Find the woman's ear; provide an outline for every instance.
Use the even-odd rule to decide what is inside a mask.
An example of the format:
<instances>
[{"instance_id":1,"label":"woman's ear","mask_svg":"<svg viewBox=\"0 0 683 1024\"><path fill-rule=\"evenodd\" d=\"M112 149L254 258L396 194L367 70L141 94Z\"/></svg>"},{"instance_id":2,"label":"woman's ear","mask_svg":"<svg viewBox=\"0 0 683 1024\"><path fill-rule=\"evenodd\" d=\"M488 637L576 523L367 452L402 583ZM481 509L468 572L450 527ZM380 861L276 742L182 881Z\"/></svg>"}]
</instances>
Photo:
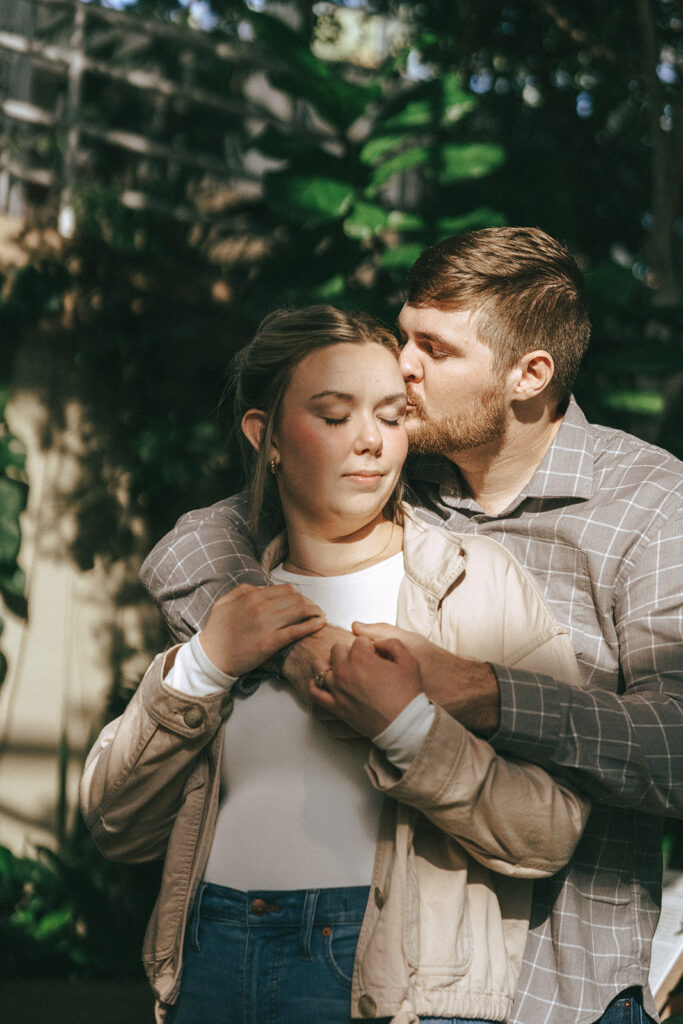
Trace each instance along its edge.
<instances>
[{"instance_id":1,"label":"woman's ear","mask_svg":"<svg viewBox=\"0 0 683 1024\"><path fill-rule=\"evenodd\" d=\"M262 410L254 409L250 409L243 416L241 422L241 428L244 435L255 450L259 452L263 438L267 418L266 413Z\"/></svg>"}]
</instances>

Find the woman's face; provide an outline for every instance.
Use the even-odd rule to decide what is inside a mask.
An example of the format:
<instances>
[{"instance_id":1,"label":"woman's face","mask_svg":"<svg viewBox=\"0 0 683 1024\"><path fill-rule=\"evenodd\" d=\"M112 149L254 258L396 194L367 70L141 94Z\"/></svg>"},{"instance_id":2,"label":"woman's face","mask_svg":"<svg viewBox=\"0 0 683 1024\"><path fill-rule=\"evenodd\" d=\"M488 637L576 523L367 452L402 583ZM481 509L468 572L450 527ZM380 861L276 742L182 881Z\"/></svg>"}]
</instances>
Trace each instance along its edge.
<instances>
[{"instance_id":1,"label":"woman's face","mask_svg":"<svg viewBox=\"0 0 683 1024\"><path fill-rule=\"evenodd\" d=\"M396 357L382 345L340 343L310 353L296 368L282 404L279 421L273 436L271 455L279 464L277 482L288 527L296 526L328 536L344 535L371 522L380 513L395 488L407 451L405 387Z\"/></svg>"}]
</instances>

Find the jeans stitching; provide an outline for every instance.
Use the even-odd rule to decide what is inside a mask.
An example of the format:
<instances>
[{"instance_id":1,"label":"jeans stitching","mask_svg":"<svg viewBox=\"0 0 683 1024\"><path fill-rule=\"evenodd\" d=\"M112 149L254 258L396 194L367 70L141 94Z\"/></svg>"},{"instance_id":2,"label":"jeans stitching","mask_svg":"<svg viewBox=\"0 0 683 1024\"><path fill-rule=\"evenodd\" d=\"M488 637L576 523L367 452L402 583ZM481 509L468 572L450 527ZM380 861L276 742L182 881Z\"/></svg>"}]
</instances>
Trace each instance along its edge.
<instances>
[{"instance_id":1,"label":"jeans stitching","mask_svg":"<svg viewBox=\"0 0 683 1024\"><path fill-rule=\"evenodd\" d=\"M201 946L199 938L199 931L201 915L201 908L202 898L206 887L206 883L202 882L198 889L191 924L191 941L192 947L195 952L201 952Z\"/></svg>"},{"instance_id":2,"label":"jeans stitching","mask_svg":"<svg viewBox=\"0 0 683 1024\"><path fill-rule=\"evenodd\" d=\"M324 945L325 957L336 978L345 984L350 985L352 981L352 976L344 973L341 969L335 958L332 946L335 934L335 929L338 929L339 925L332 926L328 935L324 937ZM359 933L360 927L358 924L357 930Z\"/></svg>"}]
</instances>

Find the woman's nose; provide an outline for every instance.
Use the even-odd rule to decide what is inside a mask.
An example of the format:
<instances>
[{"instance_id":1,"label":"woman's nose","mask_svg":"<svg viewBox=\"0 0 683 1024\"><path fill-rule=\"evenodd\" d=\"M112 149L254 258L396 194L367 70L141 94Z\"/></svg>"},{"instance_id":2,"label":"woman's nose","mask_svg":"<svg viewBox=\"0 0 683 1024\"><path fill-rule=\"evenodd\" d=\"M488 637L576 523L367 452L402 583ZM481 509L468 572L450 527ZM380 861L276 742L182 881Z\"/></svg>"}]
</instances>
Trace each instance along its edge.
<instances>
[{"instance_id":1,"label":"woman's nose","mask_svg":"<svg viewBox=\"0 0 683 1024\"><path fill-rule=\"evenodd\" d=\"M383 445L383 440L381 432L374 416L363 421L356 436L355 450L359 454L367 452L378 456L381 453Z\"/></svg>"},{"instance_id":2,"label":"woman's nose","mask_svg":"<svg viewBox=\"0 0 683 1024\"><path fill-rule=\"evenodd\" d=\"M401 349L399 357L399 365L405 381L418 381L422 379L422 368L419 351L416 345L412 342L408 341Z\"/></svg>"}]
</instances>

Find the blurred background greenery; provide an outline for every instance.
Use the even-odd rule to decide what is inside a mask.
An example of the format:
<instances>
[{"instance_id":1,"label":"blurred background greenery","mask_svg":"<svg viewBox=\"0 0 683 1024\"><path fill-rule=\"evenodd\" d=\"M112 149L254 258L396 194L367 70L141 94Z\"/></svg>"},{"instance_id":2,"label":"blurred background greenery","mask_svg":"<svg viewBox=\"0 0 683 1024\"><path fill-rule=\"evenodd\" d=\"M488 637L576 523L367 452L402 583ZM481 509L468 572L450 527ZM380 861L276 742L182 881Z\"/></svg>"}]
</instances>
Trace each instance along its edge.
<instances>
[{"instance_id":1,"label":"blurred background greenery","mask_svg":"<svg viewBox=\"0 0 683 1024\"><path fill-rule=\"evenodd\" d=\"M373 311L391 325L400 307L406 271L422 247L468 228L507 224L537 225L564 241L579 259L586 277L595 335L575 391L589 418L620 427L683 455L680 425L683 393L683 216L683 7L678 0L422 0L417 4L382 0L137 0L84 4L76 0L6 0L0 18L0 207L23 226L15 240L22 259L4 258L0 306L3 358L0 368L0 592L11 615L26 613L26 581L20 562L20 522L28 495L23 445L8 424L4 409L29 364L47 414L40 444L47 449L64 427L73 402L79 411L78 472L59 495L75 522L68 547L79 569L123 567L114 598L119 607L144 604L135 575L143 555L183 511L220 499L233 489L236 469L220 404L227 363L263 316L275 307L323 301ZM0 932L14 952L1 966L6 975L36 972L47 951L61 973L112 975L133 970L131 958L120 958L121 936L143 925L153 880L100 864L66 805L62 746L55 849L27 859L0 849ZM130 695L130 642L111 624L112 681L106 716L118 712ZM159 621L148 617L143 632L150 653L164 642ZM120 927L101 928L119 905Z\"/></svg>"}]
</instances>

